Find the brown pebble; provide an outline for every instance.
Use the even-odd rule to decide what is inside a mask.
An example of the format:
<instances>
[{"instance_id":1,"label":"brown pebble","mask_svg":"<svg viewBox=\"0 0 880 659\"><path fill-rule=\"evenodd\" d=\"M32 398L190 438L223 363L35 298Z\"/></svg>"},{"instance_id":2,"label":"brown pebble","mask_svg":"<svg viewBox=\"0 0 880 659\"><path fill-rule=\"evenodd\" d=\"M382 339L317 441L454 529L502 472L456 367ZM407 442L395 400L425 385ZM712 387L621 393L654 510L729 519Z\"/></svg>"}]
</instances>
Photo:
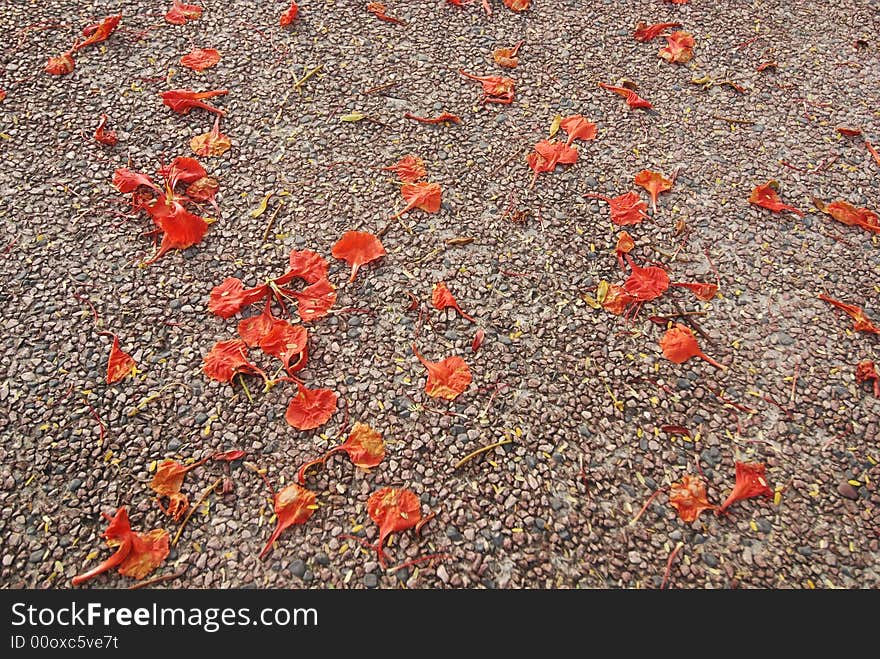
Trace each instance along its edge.
<instances>
[{"instance_id":1,"label":"brown pebble","mask_svg":"<svg viewBox=\"0 0 880 659\"><path fill-rule=\"evenodd\" d=\"M858 493L856 489L848 482L844 481L838 487L838 493L842 496L849 499L854 500L858 499Z\"/></svg>"}]
</instances>

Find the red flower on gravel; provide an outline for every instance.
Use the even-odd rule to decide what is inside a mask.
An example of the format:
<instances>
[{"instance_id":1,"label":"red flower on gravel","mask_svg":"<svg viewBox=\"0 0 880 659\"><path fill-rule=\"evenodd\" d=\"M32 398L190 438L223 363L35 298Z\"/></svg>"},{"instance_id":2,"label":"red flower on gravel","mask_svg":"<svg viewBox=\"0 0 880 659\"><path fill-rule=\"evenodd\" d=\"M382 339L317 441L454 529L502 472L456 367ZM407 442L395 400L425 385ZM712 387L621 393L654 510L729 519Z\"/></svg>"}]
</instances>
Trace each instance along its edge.
<instances>
[{"instance_id":1,"label":"red flower on gravel","mask_svg":"<svg viewBox=\"0 0 880 659\"><path fill-rule=\"evenodd\" d=\"M856 331L863 331L880 335L880 327L874 325L868 318L864 311L861 307L834 299L824 294L820 294L819 298L840 309L849 315L854 320L853 329Z\"/></svg>"},{"instance_id":2,"label":"red flower on gravel","mask_svg":"<svg viewBox=\"0 0 880 659\"><path fill-rule=\"evenodd\" d=\"M231 382L235 375L242 374L260 374L266 381L267 377L264 372L247 358L247 345L240 338L217 342L208 354L204 357L203 372L208 378L222 382Z\"/></svg>"},{"instance_id":3,"label":"red flower on gravel","mask_svg":"<svg viewBox=\"0 0 880 659\"><path fill-rule=\"evenodd\" d=\"M274 509L277 521L276 526L266 545L259 555L260 560L270 552L275 542L284 530L293 525L304 524L313 514L316 508L316 497L315 493L293 483L280 490L274 497Z\"/></svg>"},{"instance_id":4,"label":"red flower on gravel","mask_svg":"<svg viewBox=\"0 0 880 659\"><path fill-rule=\"evenodd\" d=\"M697 357L724 371L726 367L708 356L702 351L697 343L692 330L677 322L675 326L666 331L660 342L661 348L665 357L671 361L678 364L682 363L693 357Z\"/></svg>"},{"instance_id":5,"label":"red flower on gravel","mask_svg":"<svg viewBox=\"0 0 880 659\"><path fill-rule=\"evenodd\" d=\"M196 48L180 58L181 65L196 71L202 71L212 67L218 63L220 59L220 52L212 48L204 49Z\"/></svg>"},{"instance_id":6,"label":"red flower on gravel","mask_svg":"<svg viewBox=\"0 0 880 659\"><path fill-rule=\"evenodd\" d=\"M165 15L165 20L171 24L180 25L184 25L188 21L195 20L201 17L202 13L202 7L195 5L182 3L181 0L173 0L173 5Z\"/></svg>"},{"instance_id":7,"label":"red flower on gravel","mask_svg":"<svg viewBox=\"0 0 880 659\"><path fill-rule=\"evenodd\" d=\"M640 301L648 301L658 298L668 289L670 282L668 275L663 268L656 266L643 267L639 266L633 261L632 257L627 254L625 258L629 264L632 271L629 277L624 283L624 288L628 294Z\"/></svg>"},{"instance_id":8,"label":"red flower on gravel","mask_svg":"<svg viewBox=\"0 0 880 659\"><path fill-rule=\"evenodd\" d=\"M102 535L106 540L109 547L117 549L114 554L98 566L73 578L71 582L73 586L77 586L116 567L122 576L130 576L137 579L141 579L151 572L163 562L170 552L168 532L163 529L159 529L143 534L132 531L130 525L126 507L122 505L112 518L104 512L102 516L110 522Z\"/></svg>"},{"instance_id":9,"label":"red flower on gravel","mask_svg":"<svg viewBox=\"0 0 880 659\"><path fill-rule=\"evenodd\" d=\"M328 421L336 410L337 398L336 393L328 389L310 389L298 384L298 391L288 406L285 416L287 423L298 430L309 430L319 427Z\"/></svg>"},{"instance_id":10,"label":"red flower on gravel","mask_svg":"<svg viewBox=\"0 0 880 659\"><path fill-rule=\"evenodd\" d=\"M471 322L476 322L474 318L463 311L460 307L456 299L443 281L441 281L434 285L432 293L432 304L436 309L441 310L448 308L452 308L456 311L463 317Z\"/></svg>"},{"instance_id":11,"label":"red flower on gravel","mask_svg":"<svg viewBox=\"0 0 880 659\"><path fill-rule=\"evenodd\" d=\"M758 496L773 497L775 492L769 487L765 477L765 465L761 463L746 463L736 462L736 481L732 492L721 506L716 511L717 515L722 513L734 503L741 500Z\"/></svg>"},{"instance_id":12,"label":"red flower on gravel","mask_svg":"<svg viewBox=\"0 0 880 659\"><path fill-rule=\"evenodd\" d=\"M755 187L749 199L750 203L757 205L775 212L789 211L801 216L805 213L792 206L784 204L778 196L779 185L778 181L771 180L766 183Z\"/></svg>"},{"instance_id":13,"label":"red flower on gravel","mask_svg":"<svg viewBox=\"0 0 880 659\"><path fill-rule=\"evenodd\" d=\"M109 16L98 23L90 25L84 28L82 32L83 36L87 37L84 41L74 44L74 50L79 50L88 46L105 41L115 31L122 18L122 14Z\"/></svg>"},{"instance_id":14,"label":"red flower on gravel","mask_svg":"<svg viewBox=\"0 0 880 659\"><path fill-rule=\"evenodd\" d=\"M394 165L381 168L384 171L391 171L397 174L398 178L404 182L414 182L426 176L426 171L423 160L416 156L410 154L404 157Z\"/></svg>"},{"instance_id":15,"label":"red flower on gravel","mask_svg":"<svg viewBox=\"0 0 880 659\"><path fill-rule=\"evenodd\" d=\"M873 382L873 392L874 396L880 398L880 376L873 361L867 360L862 360L857 366L855 372L855 378L857 383L869 382Z\"/></svg>"},{"instance_id":16,"label":"red flower on gravel","mask_svg":"<svg viewBox=\"0 0 880 659\"><path fill-rule=\"evenodd\" d=\"M94 139L99 142L113 147L118 141L118 137L116 132L111 130L105 130L105 126L109 118L107 114L101 114L99 123L93 135Z\"/></svg>"},{"instance_id":17,"label":"red flower on gravel","mask_svg":"<svg viewBox=\"0 0 880 659\"><path fill-rule=\"evenodd\" d=\"M667 46L658 50L658 56L670 63L685 63L690 61L693 56L693 49L695 45L695 41L692 35L686 32L680 31L676 31L666 37L667 41Z\"/></svg>"},{"instance_id":18,"label":"red flower on gravel","mask_svg":"<svg viewBox=\"0 0 880 659\"><path fill-rule=\"evenodd\" d=\"M610 198L604 195L593 193L587 193L583 195L586 198L594 198L602 200L609 204L612 223L619 226L625 226L637 224L643 221L647 216L647 203L641 200L637 191L630 191L616 197Z\"/></svg>"},{"instance_id":19,"label":"red flower on gravel","mask_svg":"<svg viewBox=\"0 0 880 659\"><path fill-rule=\"evenodd\" d=\"M660 23L649 25L643 21L639 21L633 34L634 39L641 42L648 42L661 35L661 33L670 28L681 27L681 23L675 22Z\"/></svg>"},{"instance_id":20,"label":"red flower on gravel","mask_svg":"<svg viewBox=\"0 0 880 659\"><path fill-rule=\"evenodd\" d=\"M297 2L294 0L288 9L280 15L279 21L280 27L285 27L293 23L297 19L299 10Z\"/></svg>"},{"instance_id":21,"label":"red flower on gravel","mask_svg":"<svg viewBox=\"0 0 880 659\"><path fill-rule=\"evenodd\" d=\"M190 147L196 155L218 157L222 155L231 148L231 143L228 137L219 131L219 114L215 119L214 125L209 132L195 136L190 141Z\"/></svg>"},{"instance_id":22,"label":"red flower on gravel","mask_svg":"<svg viewBox=\"0 0 880 659\"><path fill-rule=\"evenodd\" d=\"M650 109L653 107L651 103L641 97L634 91L628 88L609 85L601 82L597 84L604 89L606 89L624 97L629 107L635 109L639 108Z\"/></svg>"},{"instance_id":23,"label":"red flower on gravel","mask_svg":"<svg viewBox=\"0 0 880 659\"><path fill-rule=\"evenodd\" d=\"M707 501L705 486L700 479L686 474L680 481L672 484L670 488L669 501L672 506L676 508L682 521L689 523L695 521L703 510L716 510L716 506Z\"/></svg>"},{"instance_id":24,"label":"red flower on gravel","mask_svg":"<svg viewBox=\"0 0 880 659\"><path fill-rule=\"evenodd\" d=\"M63 75L68 74L74 70L75 66L75 61L72 55L75 47L69 51L57 57L49 57L44 67L44 71L52 75Z\"/></svg>"},{"instance_id":25,"label":"red flower on gravel","mask_svg":"<svg viewBox=\"0 0 880 659\"><path fill-rule=\"evenodd\" d=\"M332 255L338 259L345 260L352 268L349 282L354 281L360 266L366 264L383 257L386 253L381 241L374 235L366 232L354 231L348 231L335 243L331 251Z\"/></svg>"},{"instance_id":26,"label":"red flower on gravel","mask_svg":"<svg viewBox=\"0 0 880 659\"><path fill-rule=\"evenodd\" d=\"M847 202L842 200L833 202L826 204L821 200L817 199L813 199L814 204L820 211L829 215L834 219L849 226L857 226L868 231L876 233L880 233L880 220L878 220L878 215L867 208L858 208Z\"/></svg>"},{"instance_id":27,"label":"red flower on gravel","mask_svg":"<svg viewBox=\"0 0 880 659\"><path fill-rule=\"evenodd\" d=\"M385 567L385 556L382 548L386 539L391 533L398 532L415 527L421 519L420 503L418 498L411 490L388 487L384 487L370 494L367 504L367 511L370 517L379 527L379 536L375 547L381 564Z\"/></svg>"},{"instance_id":28,"label":"red flower on gravel","mask_svg":"<svg viewBox=\"0 0 880 659\"><path fill-rule=\"evenodd\" d=\"M561 120L559 125L569 136L565 146L570 146L573 139L590 140L596 139L597 134L597 128L595 123L591 122L580 114L576 114L565 117Z\"/></svg>"},{"instance_id":29,"label":"red flower on gravel","mask_svg":"<svg viewBox=\"0 0 880 659\"><path fill-rule=\"evenodd\" d=\"M406 203L405 207L391 217L395 219L412 209L417 208L429 213L435 213L439 211L441 204L441 195L442 191L440 185L436 183L426 182L416 182L414 183L403 183L401 187L401 193Z\"/></svg>"},{"instance_id":30,"label":"red flower on gravel","mask_svg":"<svg viewBox=\"0 0 880 659\"><path fill-rule=\"evenodd\" d=\"M419 353L414 343L412 347L413 352L428 372L425 390L429 396L452 400L466 390L471 383L472 377L467 365L461 357L451 356L439 362L432 362L426 359Z\"/></svg>"},{"instance_id":31,"label":"red flower on gravel","mask_svg":"<svg viewBox=\"0 0 880 659\"><path fill-rule=\"evenodd\" d=\"M128 376L133 375L137 372L137 366L135 360L128 354L120 349L120 343L117 335L113 335L113 341L108 361L106 377L106 383L111 384L117 382Z\"/></svg>"},{"instance_id":32,"label":"red flower on gravel","mask_svg":"<svg viewBox=\"0 0 880 659\"><path fill-rule=\"evenodd\" d=\"M653 213L656 213L656 208L657 198L660 193L670 191L673 185L673 181L664 177L661 173L649 170L642 170L635 176L634 181L635 185L641 186L649 193L651 200Z\"/></svg>"}]
</instances>

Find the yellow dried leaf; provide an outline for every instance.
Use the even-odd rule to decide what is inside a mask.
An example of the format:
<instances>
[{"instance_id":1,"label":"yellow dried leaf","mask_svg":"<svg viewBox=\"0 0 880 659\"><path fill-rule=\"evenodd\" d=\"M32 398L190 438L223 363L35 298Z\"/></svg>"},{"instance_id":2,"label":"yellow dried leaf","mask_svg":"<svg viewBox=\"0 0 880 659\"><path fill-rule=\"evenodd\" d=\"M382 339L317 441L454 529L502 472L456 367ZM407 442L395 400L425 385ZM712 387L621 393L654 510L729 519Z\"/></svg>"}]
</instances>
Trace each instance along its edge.
<instances>
[{"instance_id":1,"label":"yellow dried leaf","mask_svg":"<svg viewBox=\"0 0 880 659\"><path fill-rule=\"evenodd\" d=\"M355 122L360 121L367 116L359 112L356 111L351 113L340 116L340 121L345 122Z\"/></svg>"}]
</instances>

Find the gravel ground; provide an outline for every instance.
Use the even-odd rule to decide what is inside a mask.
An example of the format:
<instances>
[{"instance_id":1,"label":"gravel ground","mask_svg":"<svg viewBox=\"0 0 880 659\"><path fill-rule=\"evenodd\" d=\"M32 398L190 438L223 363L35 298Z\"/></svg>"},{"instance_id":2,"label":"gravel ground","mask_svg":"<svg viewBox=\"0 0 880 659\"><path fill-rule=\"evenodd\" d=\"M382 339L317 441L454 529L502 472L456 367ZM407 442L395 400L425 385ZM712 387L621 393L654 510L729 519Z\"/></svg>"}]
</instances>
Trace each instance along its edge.
<instances>
[{"instance_id":1,"label":"gravel ground","mask_svg":"<svg viewBox=\"0 0 880 659\"><path fill-rule=\"evenodd\" d=\"M108 557L100 514L127 505L136 530L178 529L157 507L149 486L155 460L200 458L218 450L243 449L274 485L292 481L299 465L333 446L346 420L369 422L385 436L389 455L368 474L339 457L308 481L320 506L307 524L288 529L264 561L257 558L273 526L271 501L261 480L240 461L231 464L234 491L208 497L157 574L185 573L154 588L359 588L878 588L880 559L880 401L853 377L857 361L880 358L877 336L851 332L851 320L816 297L821 292L858 305L880 323L878 237L814 211L812 197L880 209L880 170L862 141L880 142L880 2L708 2L538 0L518 15L495 0L489 17L476 1L459 9L440 0L386 3L405 25L380 22L355 0L302 0L298 22L284 30L276 22L286 3L203 0L204 17L180 27L164 23L165 4L134 1L27 3L15 0L0 15L4 35L0 113L0 299L3 303L0 372L0 583L7 588L69 588L70 578ZM339 410L322 429L300 433L284 421L290 386L251 392L204 378L201 359L216 341L234 337L236 323L207 313L208 292L227 276L252 284L281 273L292 248L316 250L329 259L340 297L332 315L310 325L310 361L303 380L339 393ZM172 87L230 90L215 102L229 113L220 123L234 147L222 157L200 159L221 184L221 216L200 245L141 267L153 249L146 215L124 217L129 202L110 185L119 166L152 173L161 160L189 154L188 139L209 129L214 117L200 110L181 117L162 105L157 93ZM643 167L679 175L649 220L632 228L638 261L662 261L677 281L712 281L717 268L721 294L706 303L679 289L645 305L633 324L584 302L601 279L622 283L607 206L584 193L622 194ZM440 213L410 212L382 237L388 254L347 283L349 267L329 256L332 245L348 229L379 232L402 203L393 175L378 169L411 152L425 159L429 178L444 187ZM713 503L731 492L735 461L763 462L777 498L740 501L724 517L705 512L693 523L682 522L663 491L630 523L654 490L701 471ZM378 539L364 506L369 493L386 484L411 488L435 517L421 531L396 534L388 550L391 565L444 554L400 569L383 569L374 553L342 535ZM597 140L579 143L580 162L541 176L532 189L524 157L556 116L578 112L599 124ZM729 367L722 372L697 359L676 366L661 356L661 329L647 318L676 313L676 307L705 314L687 317L705 351ZM425 396L423 370L409 349L414 339L429 360L461 354L475 377L470 389L450 403ZM630 36L637 22L679 21L697 40L693 62L673 66L656 57L662 40L640 44ZM104 45L80 52L73 74L53 77L41 71L47 56L62 53L83 26L120 11L123 25ZM480 86L458 75L458 69L516 79L514 104L480 106ZM103 382L111 339L100 331L115 331L142 371L112 386ZM746 202L754 185L778 178L783 199L808 214L772 213ZM443 278L478 324L429 307L431 285ZM633 80L655 111L632 110L596 83ZM218 48L221 62L201 74L176 61L193 46ZM189 473L182 489L193 501L223 470L212 462ZM523 40L519 66L510 72L492 63L491 50ZM461 125L425 125L402 118L405 111L432 116L445 110L462 116ZM89 137L102 112L121 139L113 148ZM113 572L81 587L126 588L134 582ZM507 438L513 441L454 468L467 453ZM662 425L687 426L691 441L659 430ZM704 75L744 86L689 84ZM862 128L863 139L838 136L840 125ZM478 325L487 337L476 355L470 345ZM260 217L250 215L270 191L276 193ZM297 90L293 83L319 64L324 67ZM338 118L354 110L370 118L351 124ZM446 246L452 237L473 237L470 245ZM423 301L421 322L407 292ZM777 69L756 72L769 59Z\"/></svg>"}]
</instances>

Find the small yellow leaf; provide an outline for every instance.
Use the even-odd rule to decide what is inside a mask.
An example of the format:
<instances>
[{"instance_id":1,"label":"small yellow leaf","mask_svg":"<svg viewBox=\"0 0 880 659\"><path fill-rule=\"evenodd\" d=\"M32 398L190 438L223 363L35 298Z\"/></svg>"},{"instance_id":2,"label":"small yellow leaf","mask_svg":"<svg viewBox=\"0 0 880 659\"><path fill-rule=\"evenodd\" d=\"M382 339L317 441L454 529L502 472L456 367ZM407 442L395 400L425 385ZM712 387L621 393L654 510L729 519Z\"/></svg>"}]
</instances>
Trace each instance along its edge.
<instances>
[{"instance_id":1,"label":"small yellow leaf","mask_svg":"<svg viewBox=\"0 0 880 659\"><path fill-rule=\"evenodd\" d=\"M265 195L258 206L258 207L251 211L250 216L253 218L257 218L261 215L266 211L268 202L274 193L270 192Z\"/></svg>"},{"instance_id":2,"label":"small yellow leaf","mask_svg":"<svg viewBox=\"0 0 880 659\"><path fill-rule=\"evenodd\" d=\"M554 137L558 131L559 131L562 119L561 115L557 114L553 119L550 126L549 133L549 137Z\"/></svg>"},{"instance_id":3,"label":"small yellow leaf","mask_svg":"<svg viewBox=\"0 0 880 659\"><path fill-rule=\"evenodd\" d=\"M340 116L340 121L345 122L355 122L360 121L367 116L359 112L356 111L351 113Z\"/></svg>"}]
</instances>

